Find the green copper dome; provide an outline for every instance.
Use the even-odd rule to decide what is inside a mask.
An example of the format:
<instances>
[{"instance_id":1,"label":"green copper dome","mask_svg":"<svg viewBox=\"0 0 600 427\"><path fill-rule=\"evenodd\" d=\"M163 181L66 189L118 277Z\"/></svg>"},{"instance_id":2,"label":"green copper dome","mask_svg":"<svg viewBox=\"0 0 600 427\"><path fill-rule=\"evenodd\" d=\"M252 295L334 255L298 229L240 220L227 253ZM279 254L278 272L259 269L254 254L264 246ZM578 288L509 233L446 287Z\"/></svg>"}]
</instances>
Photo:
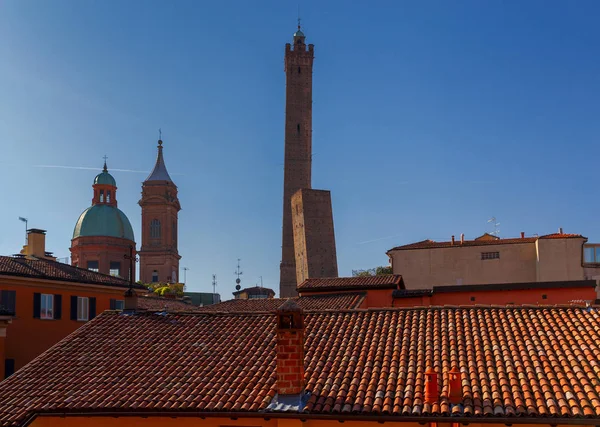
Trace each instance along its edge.
<instances>
[{"instance_id":1,"label":"green copper dome","mask_svg":"<svg viewBox=\"0 0 600 427\"><path fill-rule=\"evenodd\" d=\"M104 184L109 185L116 186L116 182L112 175L106 170L104 170L104 171L97 175L94 180L94 184Z\"/></svg>"},{"instance_id":2,"label":"green copper dome","mask_svg":"<svg viewBox=\"0 0 600 427\"><path fill-rule=\"evenodd\" d=\"M120 210L114 206L103 204L96 204L86 209L80 216L76 224L73 234L73 238L85 236L105 236L123 238L128 240L135 241L132 227L126 215ZM111 179L113 178L107 174Z\"/></svg>"}]
</instances>

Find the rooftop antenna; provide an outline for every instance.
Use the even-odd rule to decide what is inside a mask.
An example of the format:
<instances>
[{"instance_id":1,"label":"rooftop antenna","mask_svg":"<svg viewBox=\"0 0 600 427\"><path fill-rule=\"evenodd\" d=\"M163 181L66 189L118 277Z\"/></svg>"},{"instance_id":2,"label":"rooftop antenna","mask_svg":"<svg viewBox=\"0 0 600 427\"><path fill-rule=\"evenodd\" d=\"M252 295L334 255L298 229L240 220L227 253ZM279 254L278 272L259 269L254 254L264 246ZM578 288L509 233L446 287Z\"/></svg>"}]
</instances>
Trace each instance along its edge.
<instances>
[{"instance_id":1,"label":"rooftop antenna","mask_svg":"<svg viewBox=\"0 0 600 427\"><path fill-rule=\"evenodd\" d=\"M500 230L498 228L500 224L497 220L495 216L494 216L488 220L487 223L492 223L493 227L494 227L494 231L490 233L489 234L499 237Z\"/></svg>"},{"instance_id":2,"label":"rooftop antenna","mask_svg":"<svg viewBox=\"0 0 600 427\"><path fill-rule=\"evenodd\" d=\"M184 282L183 280L184 287L185 289L186 281L186 274L188 270L189 272L189 268L187 267L183 267L184 275Z\"/></svg>"},{"instance_id":3,"label":"rooftop antenna","mask_svg":"<svg viewBox=\"0 0 600 427\"><path fill-rule=\"evenodd\" d=\"M213 273L212 278L213 294L216 294L217 279L217 275Z\"/></svg>"},{"instance_id":4,"label":"rooftop antenna","mask_svg":"<svg viewBox=\"0 0 600 427\"><path fill-rule=\"evenodd\" d=\"M263 288L263 278L262 276L258 276L260 277L260 288Z\"/></svg>"},{"instance_id":5,"label":"rooftop antenna","mask_svg":"<svg viewBox=\"0 0 600 427\"><path fill-rule=\"evenodd\" d=\"M243 273L240 269L240 263L241 259L238 258L237 261L237 270L233 273L237 276L236 283L236 290L238 290L238 292L241 288L241 284L240 286L241 281L240 277Z\"/></svg>"}]
</instances>

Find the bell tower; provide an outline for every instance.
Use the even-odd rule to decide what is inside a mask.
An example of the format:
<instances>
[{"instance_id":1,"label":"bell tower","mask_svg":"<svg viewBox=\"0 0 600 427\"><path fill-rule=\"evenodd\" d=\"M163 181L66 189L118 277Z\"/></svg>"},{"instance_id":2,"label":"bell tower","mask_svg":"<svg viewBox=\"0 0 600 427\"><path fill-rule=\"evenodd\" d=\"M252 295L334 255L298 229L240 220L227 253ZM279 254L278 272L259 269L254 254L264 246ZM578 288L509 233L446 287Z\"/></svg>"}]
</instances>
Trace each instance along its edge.
<instances>
[{"instance_id":1,"label":"bell tower","mask_svg":"<svg viewBox=\"0 0 600 427\"><path fill-rule=\"evenodd\" d=\"M292 195L300 189L311 189L312 125L312 79L314 52L314 45L305 45L305 36L299 25L293 36L293 46L289 42L285 46L286 99L285 126L284 192L283 203L282 252L280 268L280 297L290 297L296 295L296 287L297 283L293 226L292 222L291 201Z\"/></svg>"},{"instance_id":2,"label":"bell tower","mask_svg":"<svg viewBox=\"0 0 600 427\"><path fill-rule=\"evenodd\" d=\"M142 185L142 196L139 203L142 209L142 238L141 247L138 253L140 257L140 280L144 283L160 282L165 283L178 283L179 261L181 257L178 252L178 213L181 209L178 197L177 187L168 174L163 157L163 141L159 138L157 159L154 168Z\"/></svg>"}]
</instances>

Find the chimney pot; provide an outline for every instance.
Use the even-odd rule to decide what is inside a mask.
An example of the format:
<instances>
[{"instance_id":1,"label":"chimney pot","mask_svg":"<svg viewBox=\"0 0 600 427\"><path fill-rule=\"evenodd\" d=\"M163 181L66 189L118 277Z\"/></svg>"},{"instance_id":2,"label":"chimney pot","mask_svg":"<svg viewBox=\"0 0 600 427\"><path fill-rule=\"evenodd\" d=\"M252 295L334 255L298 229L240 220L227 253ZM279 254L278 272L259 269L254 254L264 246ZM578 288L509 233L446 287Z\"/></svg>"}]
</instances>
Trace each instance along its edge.
<instances>
[{"instance_id":1,"label":"chimney pot","mask_svg":"<svg viewBox=\"0 0 600 427\"><path fill-rule=\"evenodd\" d=\"M520 235L521 235L521 239L524 239L525 237L525 232L521 232Z\"/></svg>"},{"instance_id":2,"label":"chimney pot","mask_svg":"<svg viewBox=\"0 0 600 427\"><path fill-rule=\"evenodd\" d=\"M561 226L558 231L559 234L563 234L563 229Z\"/></svg>"},{"instance_id":3,"label":"chimney pot","mask_svg":"<svg viewBox=\"0 0 600 427\"><path fill-rule=\"evenodd\" d=\"M453 367L448 373L448 385L449 383L448 392L448 398L451 404L456 404L461 403L462 399L462 393L461 374L457 367Z\"/></svg>"},{"instance_id":4,"label":"chimney pot","mask_svg":"<svg viewBox=\"0 0 600 427\"><path fill-rule=\"evenodd\" d=\"M138 307L138 298L137 293L132 289L130 288L125 291L124 296L124 310L127 311L136 311Z\"/></svg>"},{"instance_id":5,"label":"chimney pot","mask_svg":"<svg viewBox=\"0 0 600 427\"><path fill-rule=\"evenodd\" d=\"M431 367L426 370L425 375L425 402L431 404L432 404L438 400L438 385L437 374Z\"/></svg>"},{"instance_id":6,"label":"chimney pot","mask_svg":"<svg viewBox=\"0 0 600 427\"><path fill-rule=\"evenodd\" d=\"M464 244L464 233L461 233L461 245Z\"/></svg>"},{"instance_id":7,"label":"chimney pot","mask_svg":"<svg viewBox=\"0 0 600 427\"><path fill-rule=\"evenodd\" d=\"M453 234L451 237L451 245L454 245L455 243L455 237Z\"/></svg>"}]
</instances>

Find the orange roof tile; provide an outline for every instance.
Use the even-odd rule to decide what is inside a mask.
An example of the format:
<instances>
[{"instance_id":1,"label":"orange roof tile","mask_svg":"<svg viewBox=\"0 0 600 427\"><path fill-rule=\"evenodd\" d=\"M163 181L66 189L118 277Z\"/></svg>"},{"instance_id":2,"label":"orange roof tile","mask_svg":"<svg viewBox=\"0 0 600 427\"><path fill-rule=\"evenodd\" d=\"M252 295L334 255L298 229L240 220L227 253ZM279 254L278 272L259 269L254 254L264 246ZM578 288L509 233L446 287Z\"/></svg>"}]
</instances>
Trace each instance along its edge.
<instances>
[{"instance_id":1,"label":"orange roof tile","mask_svg":"<svg viewBox=\"0 0 600 427\"><path fill-rule=\"evenodd\" d=\"M314 312L306 314L305 371L306 389L310 394L302 415L363 416L368 417L387 416L397 419L422 417L424 421L452 415L473 422L484 418L489 422L523 422L528 419L552 418L557 421L578 419L579 424L600 422L600 313L597 307L450 307ZM274 314L188 314L122 313L107 311L83 326L0 384L0 425L4 427L20 425L36 413L55 412L63 414L88 412L164 414L205 413L257 413L266 409L276 393L276 322ZM455 365L462 375L462 400L460 405L449 405L447 373ZM430 367L438 373L439 397L434 403L424 403L424 372Z\"/></svg>"},{"instance_id":2,"label":"orange roof tile","mask_svg":"<svg viewBox=\"0 0 600 427\"><path fill-rule=\"evenodd\" d=\"M318 295L298 297L290 298L297 302L305 311L324 310L337 309L335 310L358 308L360 307L365 297L365 293L350 293ZM266 299L237 299L226 301L216 304L206 306L199 308L199 311L206 312L227 312L231 313L254 312L273 312L287 300L284 298L270 298Z\"/></svg>"},{"instance_id":3,"label":"orange roof tile","mask_svg":"<svg viewBox=\"0 0 600 427\"><path fill-rule=\"evenodd\" d=\"M314 278L306 280L297 286L298 291L319 291L342 290L347 290L382 289L395 289L404 288L404 283L401 275L389 274L391 275L368 276L329 278Z\"/></svg>"},{"instance_id":4,"label":"orange roof tile","mask_svg":"<svg viewBox=\"0 0 600 427\"><path fill-rule=\"evenodd\" d=\"M103 285L124 288L129 287L129 281L121 278L100 273L46 259L30 259L22 257L18 257L0 256L0 275L7 276L27 277L48 280L55 280L86 284ZM135 289L146 289L142 285L134 284Z\"/></svg>"}]
</instances>

